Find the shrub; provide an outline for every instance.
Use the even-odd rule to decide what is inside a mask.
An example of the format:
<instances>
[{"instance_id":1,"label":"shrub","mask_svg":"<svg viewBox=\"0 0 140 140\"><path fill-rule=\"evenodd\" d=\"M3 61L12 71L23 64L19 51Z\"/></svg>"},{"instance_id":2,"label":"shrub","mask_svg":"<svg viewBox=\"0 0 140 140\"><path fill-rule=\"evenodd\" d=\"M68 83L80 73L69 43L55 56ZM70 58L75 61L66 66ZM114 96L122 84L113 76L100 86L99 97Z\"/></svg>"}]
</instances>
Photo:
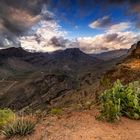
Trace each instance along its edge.
<instances>
[{"instance_id":1,"label":"shrub","mask_svg":"<svg viewBox=\"0 0 140 140\"><path fill-rule=\"evenodd\" d=\"M107 90L102 93L100 98L101 100L101 113L99 117L101 119L106 119L109 121L113 121L117 119L121 119L119 118L123 115L133 119L140 119L140 93L139 82L136 81L136 82L129 83L128 85L122 85L120 81L121 80L117 80L112 87L112 88Z\"/></svg>"},{"instance_id":2,"label":"shrub","mask_svg":"<svg viewBox=\"0 0 140 140\"><path fill-rule=\"evenodd\" d=\"M53 115L61 115L62 114L62 110L58 108L53 108L50 110L50 114Z\"/></svg>"},{"instance_id":3,"label":"shrub","mask_svg":"<svg viewBox=\"0 0 140 140\"><path fill-rule=\"evenodd\" d=\"M9 109L0 109L0 128L7 124L8 123L14 120L15 116L14 112Z\"/></svg>"},{"instance_id":4,"label":"shrub","mask_svg":"<svg viewBox=\"0 0 140 140\"><path fill-rule=\"evenodd\" d=\"M24 136L33 132L35 127L35 123L33 121L29 120L21 119L17 119L19 120L15 120L14 122L7 125L3 128L1 132L2 132L2 134L8 138L12 137L13 136L19 135L20 136Z\"/></svg>"},{"instance_id":5,"label":"shrub","mask_svg":"<svg viewBox=\"0 0 140 140\"><path fill-rule=\"evenodd\" d=\"M109 87L111 84L110 80L107 78L103 77L100 81L100 84L105 87Z\"/></svg>"}]
</instances>

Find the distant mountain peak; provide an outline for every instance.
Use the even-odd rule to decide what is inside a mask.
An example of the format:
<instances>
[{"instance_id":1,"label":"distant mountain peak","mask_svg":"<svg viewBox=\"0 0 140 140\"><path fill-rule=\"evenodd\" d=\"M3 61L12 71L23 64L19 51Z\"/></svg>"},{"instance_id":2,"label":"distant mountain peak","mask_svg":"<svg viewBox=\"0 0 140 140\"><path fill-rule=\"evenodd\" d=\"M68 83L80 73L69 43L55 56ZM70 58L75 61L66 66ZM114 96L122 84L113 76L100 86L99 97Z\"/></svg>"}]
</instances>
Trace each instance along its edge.
<instances>
[{"instance_id":1,"label":"distant mountain peak","mask_svg":"<svg viewBox=\"0 0 140 140\"><path fill-rule=\"evenodd\" d=\"M78 48L67 48L63 50L59 50L52 52L52 54L61 53L85 53L83 52Z\"/></svg>"},{"instance_id":2,"label":"distant mountain peak","mask_svg":"<svg viewBox=\"0 0 140 140\"><path fill-rule=\"evenodd\" d=\"M70 52L74 52L72 51L79 52L83 52L78 48L68 48L64 51Z\"/></svg>"},{"instance_id":3,"label":"distant mountain peak","mask_svg":"<svg viewBox=\"0 0 140 140\"><path fill-rule=\"evenodd\" d=\"M15 48L17 47L11 47L9 48L8 48L0 50L0 57L21 57L26 55L30 53L28 52L22 48L21 47Z\"/></svg>"}]
</instances>

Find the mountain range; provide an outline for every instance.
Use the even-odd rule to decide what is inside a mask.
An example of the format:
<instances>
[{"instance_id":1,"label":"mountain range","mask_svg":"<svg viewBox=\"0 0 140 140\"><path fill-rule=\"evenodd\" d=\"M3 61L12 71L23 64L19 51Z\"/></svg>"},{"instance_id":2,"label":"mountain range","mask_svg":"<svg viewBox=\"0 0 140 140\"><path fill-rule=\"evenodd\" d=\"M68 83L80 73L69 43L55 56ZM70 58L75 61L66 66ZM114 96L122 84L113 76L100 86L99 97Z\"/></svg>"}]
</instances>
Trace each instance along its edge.
<instances>
[{"instance_id":1,"label":"mountain range","mask_svg":"<svg viewBox=\"0 0 140 140\"><path fill-rule=\"evenodd\" d=\"M33 52L29 52L21 48L10 48L1 50L0 51L0 107L8 107L17 110L25 110L30 109L34 110L39 109L48 109L55 106L69 106L91 100L92 102L96 97L96 89L100 82L101 77L109 70L115 68L117 63L121 63L123 59L127 57L128 53L128 50L121 50L108 52L101 54L86 54L77 48L70 48L65 50L57 51L50 53Z\"/></svg>"}]
</instances>

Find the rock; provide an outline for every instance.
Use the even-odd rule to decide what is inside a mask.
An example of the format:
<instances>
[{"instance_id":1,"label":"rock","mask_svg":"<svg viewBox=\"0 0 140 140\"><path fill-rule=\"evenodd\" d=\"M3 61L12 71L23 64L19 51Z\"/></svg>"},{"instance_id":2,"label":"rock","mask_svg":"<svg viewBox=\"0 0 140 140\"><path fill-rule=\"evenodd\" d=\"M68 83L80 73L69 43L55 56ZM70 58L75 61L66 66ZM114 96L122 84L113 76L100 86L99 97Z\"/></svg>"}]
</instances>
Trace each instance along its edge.
<instances>
[{"instance_id":1,"label":"rock","mask_svg":"<svg viewBox=\"0 0 140 140\"><path fill-rule=\"evenodd\" d=\"M140 58L140 42L139 40L136 44L132 45L132 46L129 52L130 53L130 57L136 58Z\"/></svg>"}]
</instances>

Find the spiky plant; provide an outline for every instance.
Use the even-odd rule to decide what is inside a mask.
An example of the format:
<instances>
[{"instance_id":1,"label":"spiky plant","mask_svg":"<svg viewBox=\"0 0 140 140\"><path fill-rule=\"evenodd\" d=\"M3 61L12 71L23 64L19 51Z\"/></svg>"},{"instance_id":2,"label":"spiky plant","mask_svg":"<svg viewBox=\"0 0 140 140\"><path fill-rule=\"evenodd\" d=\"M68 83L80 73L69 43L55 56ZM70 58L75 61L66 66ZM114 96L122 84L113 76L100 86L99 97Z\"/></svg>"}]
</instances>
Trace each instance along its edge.
<instances>
[{"instance_id":1,"label":"spiky plant","mask_svg":"<svg viewBox=\"0 0 140 140\"><path fill-rule=\"evenodd\" d=\"M20 136L24 136L29 134L33 132L35 127L35 122L31 121L32 120L23 119L19 119L17 120L16 120L12 123L9 124L4 127L3 127L2 131L1 131L3 135L9 138L13 136L19 135Z\"/></svg>"}]
</instances>

